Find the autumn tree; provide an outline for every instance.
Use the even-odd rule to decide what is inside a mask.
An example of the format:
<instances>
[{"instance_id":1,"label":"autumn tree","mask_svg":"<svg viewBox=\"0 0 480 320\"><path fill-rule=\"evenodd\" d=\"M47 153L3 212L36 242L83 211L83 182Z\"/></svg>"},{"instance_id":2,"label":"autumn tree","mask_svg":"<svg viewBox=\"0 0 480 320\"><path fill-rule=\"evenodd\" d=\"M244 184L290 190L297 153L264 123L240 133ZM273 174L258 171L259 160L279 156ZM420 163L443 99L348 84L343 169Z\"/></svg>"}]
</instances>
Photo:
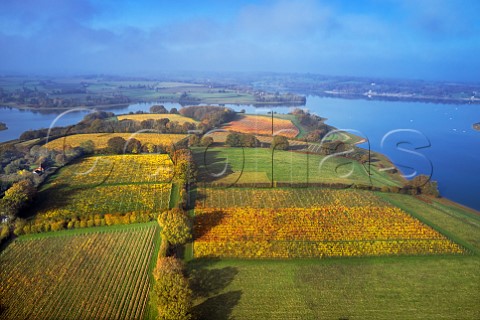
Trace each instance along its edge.
<instances>
[{"instance_id":1,"label":"autumn tree","mask_svg":"<svg viewBox=\"0 0 480 320\"><path fill-rule=\"evenodd\" d=\"M0 225L0 244L10 236L10 229L8 225Z\"/></svg>"},{"instance_id":2,"label":"autumn tree","mask_svg":"<svg viewBox=\"0 0 480 320\"><path fill-rule=\"evenodd\" d=\"M320 128L322 129L318 129L314 130L307 134L306 139L307 141L312 142L320 142L324 137L327 133L329 131L325 128Z\"/></svg>"},{"instance_id":3,"label":"autumn tree","mask_svg":"<svg viewBox=\"0 0 480 320\"><path fill-rule=\"evenodd\" d=\"M193 134L191 136L190 134L188 141L188 145L192 147L198 146L200 143L200 139L197 135Z\"/></svg>"},{"instance_id":4,"label":"autumn tree","mask_svg":"<svg viewBox=\"0 0 480 320\"><path fill-rule=\"evenodd\" d=\"M140 141L134 138L132 138L127 141L126 140L126 145L125 149L126 153L139 154L141 151L142 146Z\"/></svg>"},{"instance_id":5,"label":"autumn tree","mask_svg":"<svg viewBox=\"0 0 480 320\"><path fill-rule=\"evenodd\" d=\"M287 150L289 146L289 144L288 140L285 136L277 135L275 136L274 137L271 146L272 149L275 150Z\"/></svg>"},{"instance_id":6,"label":"autumn tree","mask_svg":"<svg viewBox=\"0 0 480 320\"><path fill-rule=\"evenodd\" d=\"M243 134L241 137L241 141L243 146L252 148L256 147L260 145L260 143L256 136L252 134Z\"/></svg>"},{"instance_id":7,"label":"autumn tree","mask_svg":"<svg viewBox=\"0 0 480 320\"><path fill-rule=\"evenodd\" d=\"M12 174L16 173L21 170L29 168L28 167L28 166L25 160L26 159L18 159L12 161L8 164L5 166L4 171L7 174Z\"/></svg>"},{"instance_id":8,"label":"autumn tree","mask_svg":"<svg viewBox=\"0 0 480 320\"><path fill-rule=\"evenodd\" d=\"M242 138L240 134L236 133L229 133L226 139L226 145L233 147L241 147L242 145Z\"/></svg>"},{"instance_id":9,"label":"autumn tree","mask_svg":"<svg viewBox=\"0 0 480 320\"><path fill-rule=\"evenodd\" d=\"M155 153L157 151L157 147L152 143L151 142L147 142L142 145L142 149L141 149L143 153Z\"/></svg>"},{"instance_id":10,"label":"autumn tree","mask_svg":"<svg viewBox=\"0 0 480 320\"><path fill-rule=\"evenodd\" d=\"M150 107L150 111L151 113L162 114L168 114L168 110L162 105L154 105Z\"/></svg>"},{"instance_id":11,"label":"autumn tree","mask_svg":"<svg viewBox=\"0 0 480 320\"><path fill-rule=\"evenodd\" d=\"M214 143L214 139L210 136L203 136L200 142L201 147L202 146L207 147Z\"/></svg>"},{"instance_id":12,"label":"autumn tree","mask_svg":"<svg viewBox=\"0 0 480 320\"><path fill-rule=\"evenodd\" d=\"M195 181L196 177L196 168L194 163L193 158L192 152L188 149L182 149L178 150L175 150L172 155L172 158L174 162L175 172L175 179L184 183L190 183Z\"/></svg>"},{"instance_id":13,"label":"autumn tree","mask_svg":"<svg viewBox=\"0 0 480 320\"><path fill-rule=\"evenodd\" d=\"M1 200L1 206L6 215L12 216L16 216L20 210L26 207L33 199L36 193L36 189L34 185L31 180L27 179L15 183L6 191L4 196Z\"/></svg>"},{"instance_id":14,"label":"autumn tree","mask_svg":"<svg viewBox=\"0 0 480 320\"><path fill-rule=\"evenodd\" d=\"M160 214L158 218L158 222L162 229L161 233L163 241L168 241L169 244L174 246L184 244L191 239L191 231L190 222L187 215L184 211L180 209L175 208L164 212Z\"/></svg>"},{"instance_id":15,"label":"autumn tree","mask_svg":"<svg viewBox=\"0 0 480 320\"><path fill-rule=\"evenodd\" d=\"M84 154L93 154L95 149L95 146L93 141L91 140L87 140L80 143L80 147L82 150Z\"/></svg>"},{"instance_id":16,"label":"autumn tree","mask_svg":"<svg viewBox=\"0 0 480 320\"><path fill-rule=\"evenodd\" d=\"M120 137L113 137L109 139L107 143L108 147L108 149L111 153L118 154L122 154L124 150L126 142L126 141L124 138Z\"/></svg>"},{"instance_id":17,"label":"autumn tree","mask_svg":"<svg viewBox=\"0 0 480 320\"><path fill-rule=\"evenodd\" d=\"M201 122L197 127L197 129L205 131L215 127L219 126L224 123L231 121L235 118L236 114L232 109L218 106L193 106L180 109L179 113L184 116L192 118Z\"/></svg>"},{"instance_id":18,"label":"autumn tree","mask_svg":"<svg viewBox=\"0 0 480 320\"><path fill-rule=\"evenodd\" d=\"M415 193L428 195L436 197L440 197L440 194L438 188L438 184L436 181L432 181L427 175L419 175L410 180L406 185L406 186L413 189Z\"/></svg>"},{"instance_id":19,"label":"autumn tree","mask_svg":"<svg viewBox=\"0 0 480 320\"><path fill-rule=\"evenodd\" d=\"M186 320L191 319L191 315L189 313L192 303L192 292L189 286L188 278L184 275L184 267L181 261L173 257L159 257L154 273L155 282L153 288L154 302L155 300L158 310L159 319L166 320Z\"/></svg>"}]
</instances>

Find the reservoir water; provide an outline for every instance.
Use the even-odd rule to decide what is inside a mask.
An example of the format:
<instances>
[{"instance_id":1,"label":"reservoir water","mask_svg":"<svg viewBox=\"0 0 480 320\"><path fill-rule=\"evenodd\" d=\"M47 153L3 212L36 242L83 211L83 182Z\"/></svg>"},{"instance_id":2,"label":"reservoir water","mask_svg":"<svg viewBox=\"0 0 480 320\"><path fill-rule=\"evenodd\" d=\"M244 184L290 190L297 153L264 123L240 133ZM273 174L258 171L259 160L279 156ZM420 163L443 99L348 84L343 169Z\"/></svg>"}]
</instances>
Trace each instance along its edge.
<instances>
[{"instance_id":1,"label":"reservoir water","mask_svg":"<svg viewBox=\"0 0 480 320\"><path fill-rule=\"evenodd\" d=\"M401 170L407 176L416 173L432 174L432 178L438 181L441 195L480 211L480 132L473 129L472 124L480 121L480 105L451 105L420 103L336 99L330 98L308 97L306 107L309 111L323 117L328 118L327 123L340 129L347 129L368 139L372 150L386 154ZM44 114L28 110L21 110L10 108L0 108L0 121L7 124L8 130L0 131L0 142L16 139L24 131L31 129L47 128L57 119L54 126L62 126L76 123L91 111L85 110L64 113L59 117L62 112ZM153 103L139 103L120 108L114 108L107 110L118 114L123 114L140 110L147 111ZM244 109L249 113L265 114L271 109L265 108L256 108L250 105L226 105L238 111ZM290 107L274 107L273 112L284 113L291 111ZM174 103L162 103L169 109L173 107L180 109L181 105ZM366 148L367 144L361 145Z\"/></svg>"}]
</instances>

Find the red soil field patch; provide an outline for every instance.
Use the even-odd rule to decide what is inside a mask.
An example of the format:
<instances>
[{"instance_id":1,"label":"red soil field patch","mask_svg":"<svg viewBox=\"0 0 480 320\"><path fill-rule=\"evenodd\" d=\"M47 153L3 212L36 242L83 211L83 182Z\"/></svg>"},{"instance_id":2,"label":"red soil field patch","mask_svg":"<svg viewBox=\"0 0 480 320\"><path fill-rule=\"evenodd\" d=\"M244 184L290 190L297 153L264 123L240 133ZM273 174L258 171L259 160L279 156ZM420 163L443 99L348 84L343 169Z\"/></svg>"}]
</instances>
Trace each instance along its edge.
<instances>
[{"instance_id":1,"label":"red soil field patch","mask_svg":"<svg viewBox=\"0 0 480 320\"><path fill-rule=\"evenodd\" d=\"M224 126L223 128L227 130L243 133L265 135L272 135L272 119L266 116L244 115L237 120L231 122ZM285 119L273 118L273 134L285 136L289 138L293 138L297 136L299 132L298 128L289 120Z\"/></svg>"}]
</instances>

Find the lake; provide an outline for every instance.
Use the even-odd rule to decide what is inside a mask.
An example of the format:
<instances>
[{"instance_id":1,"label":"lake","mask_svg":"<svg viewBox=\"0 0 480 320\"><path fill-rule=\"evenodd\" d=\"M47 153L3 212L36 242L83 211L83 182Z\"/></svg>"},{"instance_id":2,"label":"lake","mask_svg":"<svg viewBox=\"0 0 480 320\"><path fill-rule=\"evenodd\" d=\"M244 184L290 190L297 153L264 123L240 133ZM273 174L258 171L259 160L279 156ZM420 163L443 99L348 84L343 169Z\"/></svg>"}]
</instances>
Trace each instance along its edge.
<instances>
[{"instance_id":1,"label":"lake","mask_svg":"<svg viewBox=\"0 0 480 320\"><path fill-rule=\"evenodd\" d=\"M394 102L308 97L305 108L320 116L328 118L327 123L340 129L348 129L352 132L368 138L372 150L384 153L408 176L417 173L432 174L432 178L438 181L441 195L476 209L480 211L480 192L478 186L480 175L480 132L473 129L471 124L480 121L480 105L450 105L406 102ZM57 117L59 113L45 114L8 108L0 108L0 121L5 122L9 129L5 131L0 131L0 142L15 139L25 130L49 127ZM63 114L55 124L62 126L77 123L90 111L82 110ZM140 110L147 111L153 103L138 103L122 108L114 108L107 110L117 114L121 114ZM257 108L247 105L226 105L238 111L244 109L249 113L267 114L270 108ZM291 111L291 107L276 107L271 109L281 114ZM180 108L178 103L162 103L169 109L173 107ZM368 147L366 143L362 147Z\"/></svg>"}]
</instances>

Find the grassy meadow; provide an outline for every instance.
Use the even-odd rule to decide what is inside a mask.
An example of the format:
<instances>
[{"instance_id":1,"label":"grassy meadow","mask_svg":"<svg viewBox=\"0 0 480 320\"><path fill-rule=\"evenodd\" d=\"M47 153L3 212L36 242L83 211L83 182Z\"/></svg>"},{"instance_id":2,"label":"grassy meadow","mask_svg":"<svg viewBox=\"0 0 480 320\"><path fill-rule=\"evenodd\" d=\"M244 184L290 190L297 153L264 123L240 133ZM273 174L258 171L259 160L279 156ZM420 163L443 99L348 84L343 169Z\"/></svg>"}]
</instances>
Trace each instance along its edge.
<instances>
[{"instance_id":1,"label":"grassy meadow","mask_svg":"<svg viewBox=\"0 0 480 320\"><path fill-rule=\"evenodd\" d=\"M342 319L346 320L363 319L422 319L478 319L480 315L479 303L480 277L479 273L480 259L476 256L450 257L422 257L358 258L345 259L272 261L258 260L193 260L189 265L192 276L192 283L196 298L193 312L197 319L327 319Z\"/></svg>"},{"instance_id":2,"label":"grassy meadow","mask_svg":"<svg viewBox=\"0 0 480 320\"><path fill-rule=\"evenodd\" d=\"M271 183L272 180L287 183L333 183L360 184L378 186L399 186L398 180L391 177L388 173L377 170L372 166L370 177L368 173L368 168L360 163L350 159L335 157L330 157L317 154L308 154L277 150L272 154L272 150L265 148L231 148L216 147L212 148L194 148L195 161L199 169L199 180L206 182L217 182L229 184L234 183L246 183L250 184L261 183ZM273 161L273 176L272 173L272 159Z\"/></svg>"}]
</instances>

